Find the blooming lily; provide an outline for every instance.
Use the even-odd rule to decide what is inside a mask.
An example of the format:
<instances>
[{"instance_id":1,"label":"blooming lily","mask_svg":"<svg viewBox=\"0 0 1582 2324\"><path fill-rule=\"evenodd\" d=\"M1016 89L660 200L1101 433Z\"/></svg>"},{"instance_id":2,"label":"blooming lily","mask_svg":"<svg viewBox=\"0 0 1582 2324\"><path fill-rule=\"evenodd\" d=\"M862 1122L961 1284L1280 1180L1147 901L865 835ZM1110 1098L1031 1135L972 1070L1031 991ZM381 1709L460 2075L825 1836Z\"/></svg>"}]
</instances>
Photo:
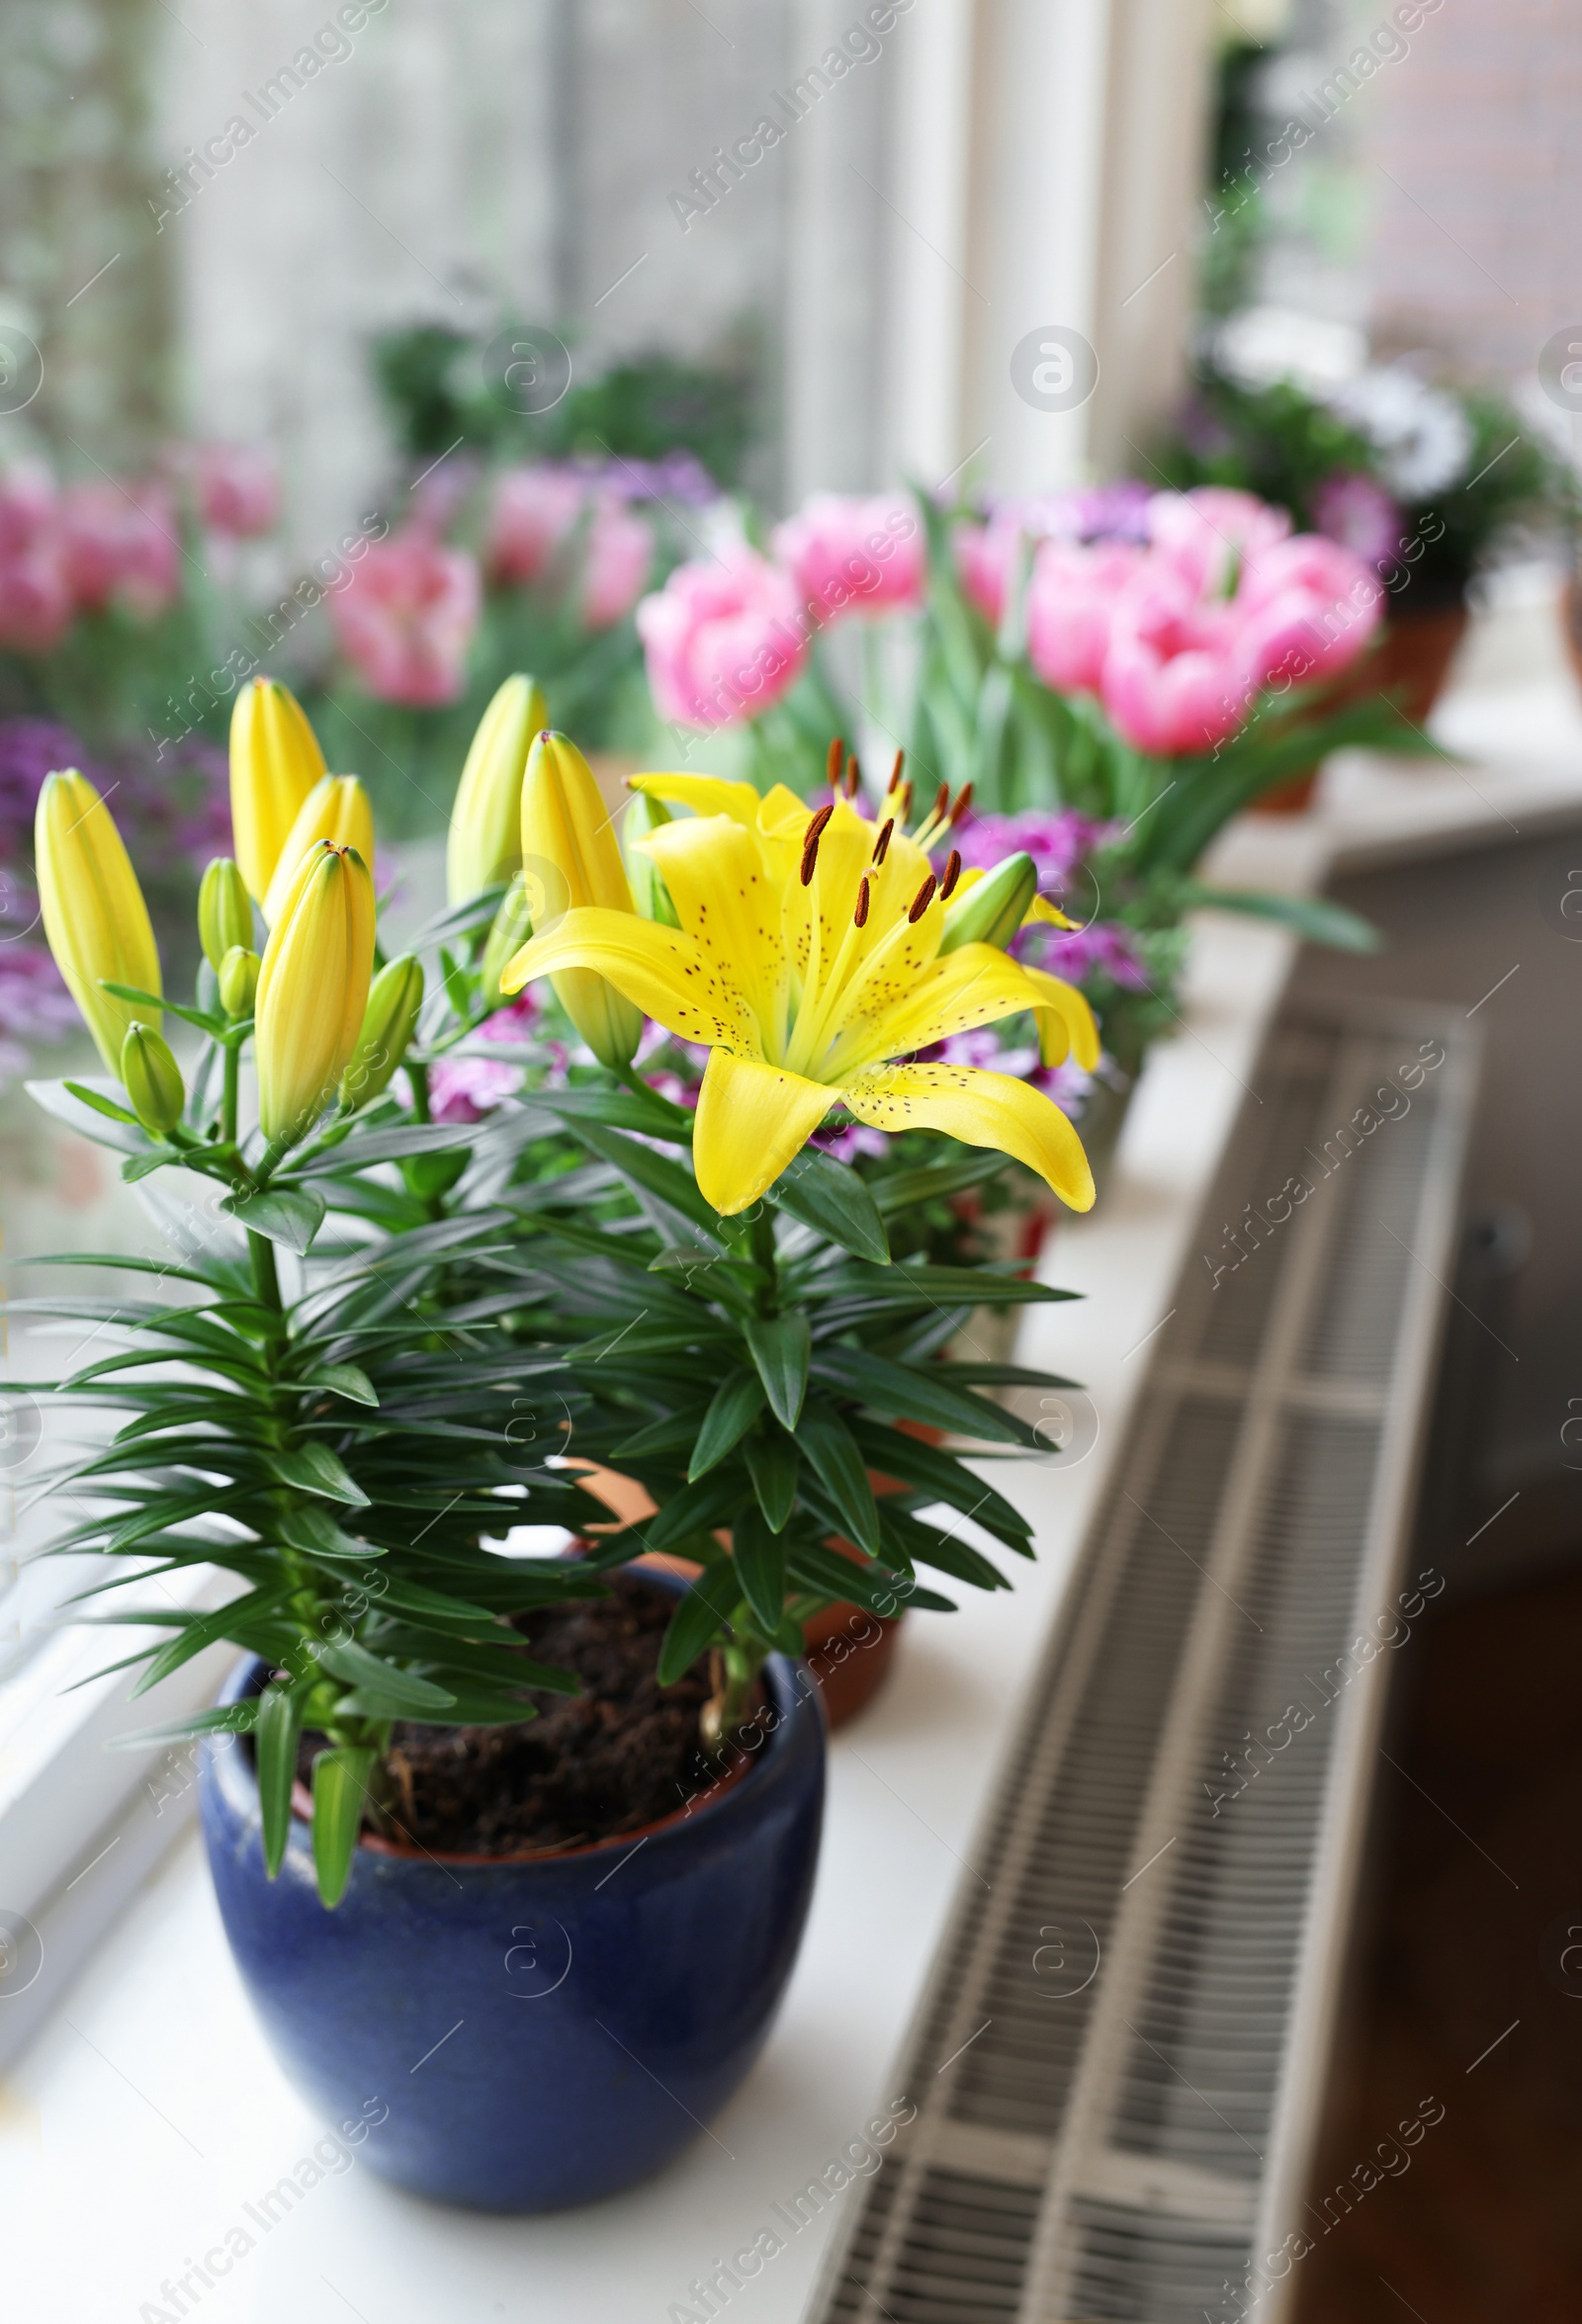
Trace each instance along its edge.
<instances>
[{"instance_id":1,"label":"blooming lily","mask_svg":"<svg viewBox=\"0 0 1582 2324\"><path fill-rule=\"evenodd\" d=\"M961 873L955 852L939 877L928 861L956 812L943 798L913 836L905 835L911 786L894 785L873 822L845 796L814 813L782 785L760 798L751 785L702 776L655 774L632 777L633 787L694 812L652 829L641 843L659 868L680 926L663 926L624 909L577 907L539 932L507 967L500 984L509 992L542 976L591 971L678 1037L710 1048L693 1138L699 1188L722 1215L739 1213L765 1192L835 1104L883 1131L929 1128L1011 1155L1043 1177L1073 1209L1092 1205L1093 1178L1074 1129L1046 1096L1010 1077L957 1065L901 1063L949 1035L1029 1010L1053 1033L1048 1048L1096 1066L1099 1040L1088 1004L1074 989L979 940L940 950L947 909Z\"/></svg>"}]
</instances>

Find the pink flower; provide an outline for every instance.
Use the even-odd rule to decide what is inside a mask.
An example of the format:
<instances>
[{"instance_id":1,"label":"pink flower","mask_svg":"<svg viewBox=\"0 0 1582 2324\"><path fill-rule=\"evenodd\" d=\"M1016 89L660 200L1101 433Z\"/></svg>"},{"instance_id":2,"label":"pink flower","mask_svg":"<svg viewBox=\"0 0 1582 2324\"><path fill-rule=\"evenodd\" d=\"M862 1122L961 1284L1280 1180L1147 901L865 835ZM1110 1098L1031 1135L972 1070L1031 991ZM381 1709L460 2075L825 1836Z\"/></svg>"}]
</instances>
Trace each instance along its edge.
<instances>
[{"instance_id":1,"label":"pink flower","mask_svg":"<svg viewBox=\"0 0 1582 2324\"><path fill-rule=\"evenodd\" d=\"M79 611L99 612L114 599L143 619L151 619L166 608L178 594L180 547L174 504L165 484L147 478L135 484L86 483L70 486L60 499L60 515L66 575Z\"/></svg>"},{"instance_id":2,"label":"pink flower","mask_svg":"<svg viewBox=\"0 0 1582 2324\"><path fill-rule=\"evenodd\" d=\"M1027 596L1027 650L1033 668L1046 685L1059 692L1099 692L1117 605L1146 565L1147 552L1123 543L1109 543L1087 547L1047 542L1038 552Z\"/></svg>"},{"instance_id":3,"label":"pink flower","mask_svg":"<svg viewBox=\"0 0 1582 2324\"><path fill-rule=\"evenodd\" d=\"M593 631L608 629L625 618L635 605L647 580L653 559L654 540L650 527L618 500L604 497L596 504L585 539L579 607L584 628Z\"/></svg>"},{"instance_id":4,"label":"pink flower","mask_svg":"<svg viewBox=\"0 0 1582 2324\"><path fill-rule=\"evenodd\" d=\"M775 553L790 569L803 598L828 622L845 611L878 616L922 603L926 583L926 539L914 504L903 494L868 498L824 492L813 495L799 514L777 527L773 539Z\"/></svg>"},{"instance_id":5,"label":"pink flower","mask_svg":"<svg viewBox=\"0 0 1582 2324\"><path fill-rule=\"evenodd\" d=\"M573 530L583 505L584 485L576 475L548 466L526 466L504 470L496 479L485 554L485 565L493 582L510 585L530 585L541 576L553 556Z\"/></svg>"},{"instance_id":6,"label":"pink flower","mask_svg":"<svg viewBox=\"0 0 1582 2324\"><path fill-rule=\"evenodd\" d=\"M1297 684L1337 675L1357 659L1371 639L1382 616L1384 590L1373 568L1352 550L1318 535L1302 535L1280 542L1247 571L1235 604L1243 619L1241 649L1249 679L1256 689L1277 677Z\"/></svg>"},{"instance_id":7,"label":"pink flower","mask_svg":"<svg viewBox=\"0 0 1582 2324\"><path fill-rule=\"evenodd\" d=\"M207 444L194 447L193 464L200 516L206 529L238 541L269 533L278 519L280 503L279 482L273 458L259 447Z\"/></svg>"},{"instance_id":8,"label":"pink flower","mask_svg":"<svg viewBox=\"0 0 1582 2324\"><path fill-rule=\"evenodd\" d=\"M1168 568L1150 571L1117 603L1099 690L1106 713L1126 740L1150 755L1173 756L1207 750L1236 732L1246 719L1257 680L1249 680L1241 647L1241 624L1231 607L1200 601L1181 572Z\"/></svg>"},{"instance_id":9,"label":"pink flower","mask_svg":"<svg viewBox=\"0 0 1582 2324\"><path fill-rule=\"evenodd\" d=\"M429 1096L432 1119L445 1123L478 1121L521 1087L522 1068L502 1061L475 1058L438 1061L430 1070Z\"/></svg>"},{"instance_id":10,"label":"pink flower","mask_svg":"<svg viewBox=\"0 0 1582 2324\"><path fill-rule=\"evenodd\" d=\"M415 707L430 707L454 701L463 690L467 652L479 620L482 593L478 565L470 554L440 545L421 530L409 530L371 545L348 585L327 598L328 609L338 644L368 692L380 699Z\"/></svg>"},{"instance_id":11,"label":"pink flower","mask_svg":"<svg viewBox=\"0 0 1582 2324\"><path fill-rule=\"evenodd\" d=\"M1220 595L1235 582L1241 566L1258 559L1290 532L1290 517L1247 492L1224 487L1203 486L1186 493L1162 492L1149 503L1148 520L1152 543L1199 595Z\"/></svg>"},{"instance_id":12,"label":"pink flower","mask_svg":"<svg viewBox=\"0 0 1582 2324\"><path fill-rule=\"evenodd\" d=\"M650 687L661 719L702 730L733 725L758 715L780 698L800 674L807 652L799 592L793 576L740 540L711 560L679 565L659 592L644 599L637 608L637 626L645 646Z\"/></svg>"},{"instance_id":13,"label":"pink flower","mask_svg":"<svg viewBox=\"0 0 1582 2324\"><path fill-rule=\"evenodd\" d=\"M45 652L57 643L71 623L74 605L65 567L53 481L43 468L19 465L0 473L0 646L27 652Z\"/></svg>"}]
</instances>

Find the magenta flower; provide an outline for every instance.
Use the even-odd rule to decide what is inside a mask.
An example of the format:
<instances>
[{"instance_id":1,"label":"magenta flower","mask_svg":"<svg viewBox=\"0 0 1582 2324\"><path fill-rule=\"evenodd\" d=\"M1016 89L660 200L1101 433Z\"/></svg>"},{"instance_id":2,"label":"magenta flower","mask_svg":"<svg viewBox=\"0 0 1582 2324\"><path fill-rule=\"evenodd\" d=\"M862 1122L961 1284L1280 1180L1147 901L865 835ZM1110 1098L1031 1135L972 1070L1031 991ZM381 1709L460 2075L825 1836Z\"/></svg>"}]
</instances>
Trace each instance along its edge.
<instances>
[{"instance_id":1,"label":"magenta flower","mask_svg":"<svg viewBox=\"0 0 1582 2324\"><path fill-rule=\"evenodd\" d=\"M237 541L270 533L278 519L280 507L279 479L273 458L260 447L203 443L193 448L192 461L200 517L207 530Z\"/></svg>"},{"instance_id":2,"label":"magenta flower","mask_svg":"<svg viewBox=\"0 0 1582 2324\"><path fill-rule=\"evenodd\" d=\"M1337 675L1357 659L1371 639L1382 616L1384 592L1375 570L1351 549L1316 535L1301 535L1278 543L1258 562L1249 566L1235 600L1242 623L1240 649L1248 678L1255 690L1276 679L1299 684Z\"/></svg>"},{"instance_id":3,"label":"magenta flower","mask_svg":"<svg viewBox=\"0 0 1582 2324\"><path fill-rule=\"evenodd\" d=\"M1058 898L1064 894L1078 865L1122 827L1068 809L1056 810L1032 809L1010 815L973 816L954 839L966 867L989 869L1015 852L1028 852L1037 868L1039 892Z\"/></svg>"},{"instance_id":4,"label":"magenta flower","mask_svg":"<svg viewBox=\"0 0 1582 2324\"><path fill-rule=\"evenodd\" d=\"M542 465L508 468L496 477L484 559L490 579L498 584L528 586L536 582L574 528L584 506L584 481L569 471Z\"/></svg>"},{"instance_id":5,"label":"magenta flower","mask_svg":"<svg viewBox=\"0 0 1582 2324\"><path fill-rule=\"evenodd\" d=\"M27 652L48 651L68 629L74 609L65 567L54 484L46 470L35 464L19 464L0 473L0 646Z\"/></svg>"},{"instance_id":6,"label":"magenta flower","mask_svg":"<svg viewBox=\"0 0 1582 2324\"><path fill-rule=\"evenodd\" d=\"M1212 748L1237 731L1247 718L1256 684L1246 669L1238 618L1228 605L1200 600L1180 571L1154 569L1116 605L1099 690L1104 709L1119 732L1138 750L1157 756L1188 755Z\"/></svg>"},{"instance_id":7,"label":"magenta flower","mask_svg":"<svg viewBox=\"0 0 1582 2324\"><path fill-rule=\"evenodd\" d=\"M1290 517L1250 493L1226 487L1202 486L1186 493L1160 492L1148 504L1149 539L1164 559L1174 566L1198 596L1219 596L1234 590L1242 567L1257 560L1291 532Z\"/></svg>"},{"instance_id":8,"label":"magenta flower","mask_svg":"<svg viewBox=\"0 0 1582 2324\"><path fill-rule=\"evenodd\" d=\"M167 608L179 592L180 549L176 512L167 486L154 478L132 483L94 482L71 485L61 496L59 507L65 572L78 611L99 612L114 600L141 618L151 619Z\"/></svg>"},{"instance_id":9,"label":"magenta flower","mask_svg":"<svg viewBox=\"0 0 1582 2324\"><path fill-rule=\"evenodd\" d=\"M800 513L778 526L772 539L776 555L789 568L805 601L823 624L848 613L876 616L921 605L926 587L926 539L921 519L908 496L898 494L869 498L825 492L812 495Z\"/></svg>"},{"instance_id":10,"label":"magenta flower","mask_svg":"<svg viewBox=\"0 0 1582 2324\"><path fill-rule=\"evenodd\" d=\"M635 619L646 650L649 685L661 718L699 730L735 725L758 715L782 697L800 673L808 652L799 593L793 576L740 540L712 559L677 566L661 591L641 600Z\"/></svg>"},{"instance_id":11,"label":"magenta flower","mask_svg":"<svg viewBox=\"0 0 1582 2324\"><path fill-rule=\"evenodd\" d=\"M367 691L376 698L412 707L431 707L454 701L463 691L467 653L479 620L482 592L477 562L468 553L443 546L422 531L410 529L371 545L347 586L328 597L327 607L339 646Z\"/></svg>"},{"instance_id":12,"label":"magenta flower","mask_svg":"<svg viewBox=\"0 0 1582 2324\"><path fill-rule=\"evenodd\" d=\"M1406 534L1405 520L1400 506L1375 478L1365 473L1337 472L1323 480L1312 496L1312 515L1319 534L1344 546L1372 567L1382 568L1398 556Z\"/></svg>"},{"instance_id":13,"label":"magenta flower","mask_svg":"<svg viewBox=\"0 0 1582 2324\"><path fill-rule=\"evenodd\" d=\"M614 498L605 497L596 502L584 542L579 609L583 626L592 632L607 629L624 619L636 603L649 576L654 555L654 537L649 525Z\"/></svg>"}]
</instances>

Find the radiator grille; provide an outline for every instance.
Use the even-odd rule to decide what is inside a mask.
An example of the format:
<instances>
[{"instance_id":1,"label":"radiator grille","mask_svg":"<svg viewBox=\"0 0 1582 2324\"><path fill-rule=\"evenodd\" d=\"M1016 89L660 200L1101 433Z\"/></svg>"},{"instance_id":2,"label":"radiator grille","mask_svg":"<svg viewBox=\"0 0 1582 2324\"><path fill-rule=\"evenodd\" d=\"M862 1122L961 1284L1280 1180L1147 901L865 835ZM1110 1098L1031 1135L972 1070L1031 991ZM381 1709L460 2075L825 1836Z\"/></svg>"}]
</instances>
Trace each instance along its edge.
<instances>
[{"instance_id":1,"label":"radiator grille","mask_svg":"<svg viewBox=\"0 0 1582 2324\"><path fill-rule=\"evenodd\" d=\"M1473 1080L1475 1047L1463 1027L1426 1010L1284 1019L1273 1034L1193 1245L1022 1731L1011 1751L912 2038L903 2077L921 2109L853 2216L812 2313L831 2324L1055 2324L1066 2318L1134 2318L1150 2324L1270 2324L1284 2298L1278 2247L1294 2221L1379 1704L1378 1663L1348 1652L1392 1602L1428 1391ZM1429 1041L1445 1060L1388 1119L1374 1100Z\"/></svg>"}]
</instances>

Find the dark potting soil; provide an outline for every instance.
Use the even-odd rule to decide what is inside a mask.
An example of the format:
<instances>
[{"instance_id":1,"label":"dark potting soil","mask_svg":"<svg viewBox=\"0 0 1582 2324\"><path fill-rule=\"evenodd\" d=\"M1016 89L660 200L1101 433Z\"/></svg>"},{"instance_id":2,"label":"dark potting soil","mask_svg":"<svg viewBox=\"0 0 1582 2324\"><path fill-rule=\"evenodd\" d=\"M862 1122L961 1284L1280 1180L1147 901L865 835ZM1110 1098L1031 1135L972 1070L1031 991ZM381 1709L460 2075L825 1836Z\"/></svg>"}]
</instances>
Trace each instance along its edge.
<instances>
[{"instance_id":1,"label":"dark potting soil","mask_svg":"<svg viewBox=\"0 0 1582 2324\"><path fill-rule=\"evenodd\" d=\"M391 1781L392 1839L441 1852L501 1855L573 1847L634 1832L679 1810L719 1780L717 1766L699 1748L699 1717L711 1691L705 1663L662 1689L654 1673L674 1600L656 1587L617 1573L610 1581L611 1596L524 1614L512 1620L536 1660L574 1672L582 1683L581 1694L536 1693L539 1716L520 1726L448 1728L412 1723L396 1724L387 1765ZM298 1771L306 1783L322 1737L304 1737Z\"/></svg>"}]
</instances>

